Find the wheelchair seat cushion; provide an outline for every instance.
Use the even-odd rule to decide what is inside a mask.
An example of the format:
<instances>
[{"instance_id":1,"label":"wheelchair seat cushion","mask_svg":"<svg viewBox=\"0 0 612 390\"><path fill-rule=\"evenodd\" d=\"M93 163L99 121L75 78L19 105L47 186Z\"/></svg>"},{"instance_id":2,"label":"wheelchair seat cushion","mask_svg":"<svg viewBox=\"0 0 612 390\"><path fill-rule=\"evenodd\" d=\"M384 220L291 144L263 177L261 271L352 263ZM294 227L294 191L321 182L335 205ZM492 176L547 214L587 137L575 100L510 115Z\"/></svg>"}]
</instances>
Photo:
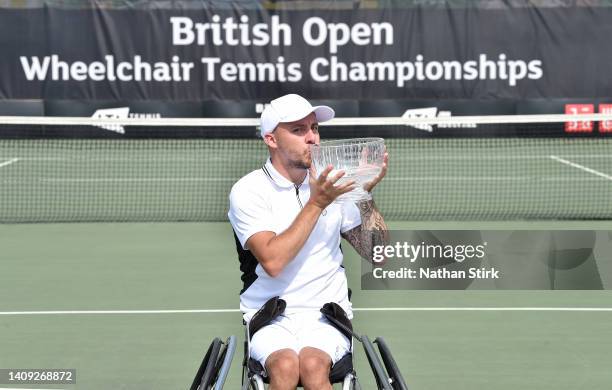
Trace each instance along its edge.
<instances>
[{"instance_id":1,"label":"wheelchair seat cushion","mask_svg":"<svg viewBox=\"0 0 612 390\"><path fill-rule=\"evenodd\" d=\"M251 339L256 332L262 328L267 325L283 313L286 307L286 302L282 299L277 296L270 299L254 314L249 323L249 339Z\"/></svg>"},{"instance_id":2,"label":"wheelchair seat cushion","mask_svg":"<svg viewBox=\"0 0 612 390\"><path fill-rule=\"evenodd\" d=\"M334 302L330 302L325 304L320 310L320 311L334 327L335 327L348 339L352 341L352 337L355 335L354 333L352 324L345 311L341 306Z\"/></svg>"}]
</instances>

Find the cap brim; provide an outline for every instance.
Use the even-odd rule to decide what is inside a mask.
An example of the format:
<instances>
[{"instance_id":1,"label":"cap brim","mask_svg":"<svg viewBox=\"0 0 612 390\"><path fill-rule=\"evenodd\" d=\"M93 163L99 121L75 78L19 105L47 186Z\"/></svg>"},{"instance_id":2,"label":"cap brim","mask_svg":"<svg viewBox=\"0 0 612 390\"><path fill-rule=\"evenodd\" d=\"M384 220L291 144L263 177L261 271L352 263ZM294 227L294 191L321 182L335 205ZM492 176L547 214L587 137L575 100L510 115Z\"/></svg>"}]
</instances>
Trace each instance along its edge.
<instances>
[{"instance_id":1,"label":"cap brim","mask_svg":"<svg viewBox=\"0 0 612 390\"><path fill-rule=\"evenodd\" d=\"M335 114L335 112L331 107L322 105L323 106L315 106L313 111L315 114L317 118L318 122L323 122L328 121L334 118Z\"/></svg>"}]
</instances>

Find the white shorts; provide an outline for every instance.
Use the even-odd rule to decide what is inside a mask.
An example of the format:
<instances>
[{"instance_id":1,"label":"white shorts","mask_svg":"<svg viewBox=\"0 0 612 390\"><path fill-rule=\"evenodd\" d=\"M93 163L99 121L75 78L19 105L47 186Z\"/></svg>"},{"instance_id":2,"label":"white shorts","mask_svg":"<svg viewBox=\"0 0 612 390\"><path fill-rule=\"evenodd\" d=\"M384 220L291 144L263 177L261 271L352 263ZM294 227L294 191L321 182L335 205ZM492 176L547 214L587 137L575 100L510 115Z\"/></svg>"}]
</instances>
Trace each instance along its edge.
<instances>
[{"instance_id":1,"label":"white shorts","mask_svg":"<svg viewBox=\"0 0 612 390\"><path fill-rule=\"evenodd\" d=\"M351 345L349 339L329 323L327 319L318 311L305 311L280 316L268 325L260 329L252 338L250 344L250 357L260 362L265 369L265 361L271 353L283 349L292 349L298 354L303 347L314 347L327 353L334 364L350 351Z\"/></svg>"}]
</instances>

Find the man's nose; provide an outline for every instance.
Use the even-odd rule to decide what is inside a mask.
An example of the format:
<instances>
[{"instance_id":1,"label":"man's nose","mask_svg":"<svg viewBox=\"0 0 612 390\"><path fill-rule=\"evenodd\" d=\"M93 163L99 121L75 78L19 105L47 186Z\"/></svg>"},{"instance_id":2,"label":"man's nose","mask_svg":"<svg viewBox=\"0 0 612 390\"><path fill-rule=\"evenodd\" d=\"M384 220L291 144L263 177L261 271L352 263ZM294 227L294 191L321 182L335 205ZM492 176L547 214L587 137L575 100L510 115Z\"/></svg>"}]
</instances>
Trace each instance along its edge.
<instances>
[{"instance_id":1,"label":"man's nose","mask_svg":"<svg viewBox=\"0 0 612 390\"><path fill-rule=\"evenodd\" d=\"M316 142L316 133L311 129L310 128L305 137L305 140L307 144L315 144Z\"/></svg>"}]
</instances>

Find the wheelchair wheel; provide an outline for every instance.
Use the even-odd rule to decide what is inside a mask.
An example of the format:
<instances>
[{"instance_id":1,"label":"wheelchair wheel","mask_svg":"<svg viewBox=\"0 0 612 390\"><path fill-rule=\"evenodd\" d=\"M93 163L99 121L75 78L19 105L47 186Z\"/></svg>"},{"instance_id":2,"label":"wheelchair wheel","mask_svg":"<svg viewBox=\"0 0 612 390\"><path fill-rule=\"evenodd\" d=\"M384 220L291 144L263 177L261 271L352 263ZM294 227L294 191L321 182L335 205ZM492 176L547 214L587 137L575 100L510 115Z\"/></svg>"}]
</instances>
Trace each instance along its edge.
<instances>
[{"instance_id":1,"label":"wheelchair wheel","mask_svg":"<svg viewBox=\"0 0 612 390\"><path fill-rule=\"evenodd\" d=\"M213 380L210 384L213 390L222 390L228 375L235 351L236 347L236 337L232 335L223 344L217 360L217 364L214 369Z\"/></svg>"},{"instance_id":2,"label":"wheelchair wheel","mask_svg":"<svg viewBox=\"0 0 612 390\"><path fill-rule=\"evenodd\" d=\"M389 376L393 390L409 390L402 375L392 355L390 350L382 337L377 337L374 342L378 345L379 352L385 367Z\"/></svg>"},{"instance_id":3,"label":"wheelchair wheel","mask_svg":"<svg viewBox=\"0 0 612 390\"><path fill-rule=\"evenodd\" d=\"M377 383L377 388L380 390L393 390L390 383L391 381L386 372L371 342L367 336L362 335L362 344L364 348L365 353Z\"/></svg>"},{"instance_id":4,"label":"wheelchair wheel","mask_svg":"<svg viewBox=\"0 0 612 390\"><path fill-rule=\"evenodd\" d=\"M219 338L215 338L210 345L205 355L189 390L208 390L212 384L216 376L217 361L221 350L222 344L221 340Z\"/></svg>"}]
</instances>

